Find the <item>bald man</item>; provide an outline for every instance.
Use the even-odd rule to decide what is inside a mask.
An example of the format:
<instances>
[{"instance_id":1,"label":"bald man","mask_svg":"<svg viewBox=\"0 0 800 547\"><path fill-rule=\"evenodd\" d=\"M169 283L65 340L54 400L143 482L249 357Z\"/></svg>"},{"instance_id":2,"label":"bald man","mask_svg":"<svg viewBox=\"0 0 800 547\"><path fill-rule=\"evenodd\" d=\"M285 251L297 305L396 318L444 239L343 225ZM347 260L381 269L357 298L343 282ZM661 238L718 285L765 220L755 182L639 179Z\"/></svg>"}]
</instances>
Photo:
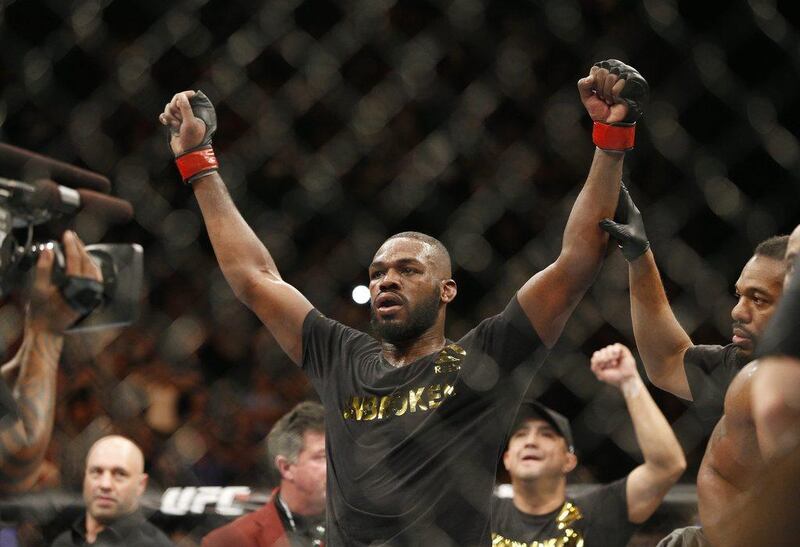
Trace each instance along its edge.
<instances>
[{"instance_id":1,"label":"bald man","mask_svg":"<svg viewBox=\"0 0 800 547\"><path fill-rule=\"evenodd\" d=\"M143 454L137 445L125 437L113 435L101 438L90 448L87 458L83 489L83 495L86 506L85 516L78 519L71 528L59 536L53 543L54 547L86 545L111 546L119 545L132 546L173 546L172 542L157 528L145 520L138 510L140 498L145 490L148 477L144 470Z\"/></svg>"}]
</instances>

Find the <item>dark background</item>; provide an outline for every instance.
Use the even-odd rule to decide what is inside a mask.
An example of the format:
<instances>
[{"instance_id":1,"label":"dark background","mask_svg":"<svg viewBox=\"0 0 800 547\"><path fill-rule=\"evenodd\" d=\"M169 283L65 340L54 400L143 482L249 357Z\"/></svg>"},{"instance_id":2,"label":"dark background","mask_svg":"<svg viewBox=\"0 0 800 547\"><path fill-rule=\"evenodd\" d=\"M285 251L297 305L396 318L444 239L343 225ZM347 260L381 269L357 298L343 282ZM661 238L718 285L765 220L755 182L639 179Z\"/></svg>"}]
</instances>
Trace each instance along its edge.
<instances>
[{"instance_id":1,"label":"dark background","mask_svg":"<svg viewBox=\"0 0 800 547\"><path fill-rule=\"evenodd\" d=\"M651 102L638 128L636 150L626 157L626 181L642 213L674 310L696 344L729 341L733 283L756 244L770 235L789 232L800 219L798 120L799 28L788 1L361 0L202 1L18 0L0 4L0 139L110 176L114 194L131 201L137 210L133 223L109 228L79 216L74 224L85 242L138 242L145 247L146 290L142 320L119 335L104 352L87 357L77 339L62 361L56 430L49 458L66 488L79 483L84 450L113 423L143 445L155 485L229 484L262 480L261 453L252 449L279 415L314 392L250 312L235 300L217 267L190 189L181 184L157 116L176 91L201 88L216 105L220 124L215 144L226 182L246 219L270 248L283 275L325 313L355 327L368 328L368 309L349 298L354 285L366 282L366 266L384 237L410 228L440 237L454 256L459 293L448 314L450 338L458 338L482 318L499 311L522 283L557 257L564 222L591 161L590 125L574 85L598 59L617 58L638 68L651 84ZM638 460L636 443L621 396L593 379L587 357L603 345L620 341L632 345L626 266L618 252L611 252L601 275L576 312L532 388L545 402L572 419L582 465L575 480L608 481L623 476ZM679 399L652 389L690 457L685 482L693 482L707 433ZM3 353L10 357L21 330L21 312L11 303L0 308Z\"/></svg>"}]
</instances>

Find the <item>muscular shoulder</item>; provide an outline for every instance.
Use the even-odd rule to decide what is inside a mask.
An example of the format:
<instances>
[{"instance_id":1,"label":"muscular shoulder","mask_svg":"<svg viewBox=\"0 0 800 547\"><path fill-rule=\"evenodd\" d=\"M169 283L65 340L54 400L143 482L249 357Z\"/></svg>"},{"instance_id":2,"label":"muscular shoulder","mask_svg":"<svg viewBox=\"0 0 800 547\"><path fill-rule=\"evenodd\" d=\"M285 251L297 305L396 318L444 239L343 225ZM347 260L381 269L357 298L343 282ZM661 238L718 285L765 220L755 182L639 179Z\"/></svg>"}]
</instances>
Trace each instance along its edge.
<instances>
[{"instance_id":1,"label":"muscular shoulder","mask_svg":"<svg viewBox=\"0 0 800 547\"><path fill-rule=\"evenodd\" d=\"M740 420L749 417L751 413L751 387L755 376L759 368L759 361L757 360L749 363L738 372L731 383L725 397L725 413L729 420L733 419Z\"/></svg>"}]
</instances>

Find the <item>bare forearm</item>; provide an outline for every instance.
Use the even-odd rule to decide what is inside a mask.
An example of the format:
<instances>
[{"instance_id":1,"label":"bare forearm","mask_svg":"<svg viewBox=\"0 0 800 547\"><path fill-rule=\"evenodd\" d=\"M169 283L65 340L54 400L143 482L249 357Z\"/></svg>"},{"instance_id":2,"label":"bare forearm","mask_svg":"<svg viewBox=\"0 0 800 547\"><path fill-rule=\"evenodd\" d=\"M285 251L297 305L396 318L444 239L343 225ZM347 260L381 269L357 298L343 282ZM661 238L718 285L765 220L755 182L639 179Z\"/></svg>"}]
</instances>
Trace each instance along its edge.
<instances>
[{"instance_id":1,"label":"bare forearm","mask_svg":"<svg viewBox=\"0 0 800 547\"><path fill-rule=\"evenodd\" d=\"M59 358L63 344L63 336L29 327L26 331L25 339L16 357L20 364L19 374L13 392L20 416L19 420L0 434L0 491L11 492L23 490L29 487L36 479L35 473L41 462L50 439L53 425L56 394L56 372Z\"/></svg>"},{"instance_id":2,"label":"bare forearm","mask_svg":"<svg viewBox=\"0 0 800 547\"><path fill-rule=\"evenodd\" d=\"M591 167L585 183L573 207L565 228L561 252L558 261L570 277L575 290L586 290L601 267L605 254L608 237L606 233L599 228L598 224L603 218L613 218L617 206L624 155L620 153L611 153L596 149Z\"/></svg>"},{"instance_id":3,"label":"bare forearm","mask_svg":"<svg viewBox=\"0 0 800 547\"><path fill-rule=\"evenodd\" d=\"M627 408L632 420L637 441L645 461L645 465L651 467L653 471L668 479L677 479L686 467L683 451L671 427L651 396L639 375L628 379L620 386L626 403Z\"/></svg>"},{"instance_id":4,"label":"bare forearm","mask_svg":"<svg viewBox=\"0 0 800 547\"><path fill-rule=\"evenodd\" d=\"M629 276L631 307L631 314L635 340L648 375L655 384L685 398L691 398L683 367L683 357L687 349L692 346L692 341L678 322L669 304L652 252L649 250L643 255L629 264Z\"/></svg>"},{"instance_id":5,"label":"bare forearm","mask_svg":"<svg viewBox=\"0 0 800 547\"><path fill-rule=\"evenodd\" d=\"M570 214L565 231L560 255L555 262L532 277L518 292L518 300L544 344L550 347L557 341L568 319L598 272L604 257L608 237L600 228L598 223L604 218L613 216L618 198L623 155L596 150L590 172Z\"/></svg>"},{"instance_id":6,"label":"bare forearm","mask_svg":"<svg viewBox=\"0 0 800 547\"><path fill-rule=\"evenodd\" d=\"M211 242L222 271L235 293L241 298L246 298L248 290L255 276L267 276L280 281L280 275L274 262L265 245L261 242L235 206L222 180L216 172L196 181L193 185L196 198L200 206Z\"/></svg>"}]
</instances>

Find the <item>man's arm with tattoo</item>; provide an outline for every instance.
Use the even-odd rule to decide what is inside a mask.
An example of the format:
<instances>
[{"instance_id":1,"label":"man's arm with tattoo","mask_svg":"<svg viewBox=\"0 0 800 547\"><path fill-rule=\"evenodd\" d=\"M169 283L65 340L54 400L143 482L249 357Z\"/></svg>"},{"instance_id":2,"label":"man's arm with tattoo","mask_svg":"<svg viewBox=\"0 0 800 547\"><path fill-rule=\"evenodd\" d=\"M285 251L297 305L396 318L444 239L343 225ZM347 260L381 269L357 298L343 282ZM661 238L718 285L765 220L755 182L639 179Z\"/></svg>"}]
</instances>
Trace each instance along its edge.
<instances>
[{"instance_id":1,"label":"man's arm with tattoo","mask_svg":"<svg viewBox=\"0 0 800 547\"><path fill-rule=\"evenodd\" d=\"M38 471L50 440L54 420L57 368L63 345L63 331L76 321L79 314L64 301L57 287L52 284L51 279L54 256L52 249L42 252L37 263L30 301L26 316L24 340L15 357L3 367L3 380L15 379L10 386L19 417L0 431L0 493L19 492L30 488L36 481ZM63 240L67 275L101 279L100 271L91 259L78 238L72 232L66 232Z\"/></svg>"}]
</instances>

